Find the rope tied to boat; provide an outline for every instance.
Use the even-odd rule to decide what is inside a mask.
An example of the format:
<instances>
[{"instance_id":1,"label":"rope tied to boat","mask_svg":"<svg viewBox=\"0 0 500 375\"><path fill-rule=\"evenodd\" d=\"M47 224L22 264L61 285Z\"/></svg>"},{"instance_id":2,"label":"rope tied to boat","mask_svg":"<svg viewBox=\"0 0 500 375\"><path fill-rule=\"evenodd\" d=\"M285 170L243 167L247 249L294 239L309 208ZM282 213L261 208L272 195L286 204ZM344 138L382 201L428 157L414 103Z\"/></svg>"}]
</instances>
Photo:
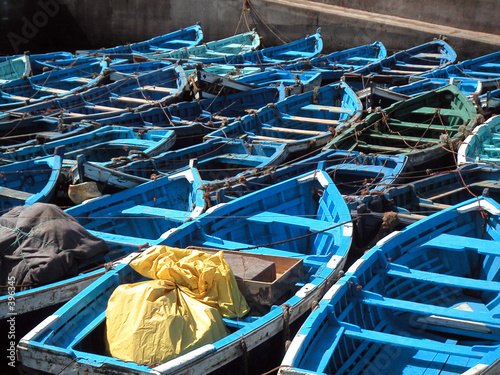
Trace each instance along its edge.
<instances>
[{"instance_id":1,"label":"rope tied to boat","mask_svg":"<svg viewBox=\"0 0 500 375\"><path fill-rule=\"evenodd\" d=\"M240 347L242 354L243 368L243 372L241 372L245 375L248 375L249 366L248 365L248 349L245 341L244 336L240 338Z\"/></svg>"},{"instance_id":2,"label":"rope tied to boat","mask_svg":"<svg viewBox=\"0 0 500 375\"><path fill-rule=\"evenodd\" d=\"M290 315L292 307L289 303L285 303L280 307L282 307L283 317L283 336L285 353L287 351L291 343L290 334Z\"/></svg>"}]
</instances>

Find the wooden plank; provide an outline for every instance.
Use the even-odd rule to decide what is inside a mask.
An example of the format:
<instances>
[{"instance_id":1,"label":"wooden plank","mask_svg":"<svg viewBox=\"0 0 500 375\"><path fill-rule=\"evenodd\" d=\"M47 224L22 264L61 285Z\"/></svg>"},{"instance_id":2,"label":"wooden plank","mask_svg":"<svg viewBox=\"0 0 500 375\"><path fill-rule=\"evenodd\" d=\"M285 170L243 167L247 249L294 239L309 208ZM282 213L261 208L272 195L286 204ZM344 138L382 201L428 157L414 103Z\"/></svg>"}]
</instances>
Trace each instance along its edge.
<instances>
[{"instance_id":1,"label":"wooden plank","mask_svg":"<svg viewBox=\"0 0 500 375\"><path fill-rule=\"evenodd\" d=\"M396 63L395 67L396 66L399 68L403 68L420 69L424 69L429 70L438 68L440 66L434 65L415 64L410 64L402 62L400 63Z\"/></svg>"},{"instance_id":2,"label":"wooden plank","mask_svg":"<svg viewBox=\"0 0 500 375\"><path fill-rule=\"evenodd\" d=\"M350 109L334 106L319 105L313 104L309 104L301 108L301 110L325 111L337 113L350 113L351 111Z\"/></svg>"},{"instance_id":3,"label":"wooden plank","mask_svg":"<svg viewBox=\"0 0 500 375\"><path fill-rule=\"evenodd\" d=\"M320 135L327 133L326 131L314 131L310 130L298 129L279 127L262 127L261 130L264 131L272 131L288 133L296 134L311 135L311 136Z\"/></svg>"},{"instance_id":4,"label":"wooden plank","mask_svg":"<svg viewBox=\"0 0 500 375\"><path fill-rule=\"evenodd\" d=\"M142 86L141 89L149 91L152 91L164 93L170 93L176 90L175 88L161 87L160 86L144 85L146 86Z\"/></svg>"},{"instance_id":5,"label":"wooden plank","mask_svg":"<svg viewBox=\"0 0 500 375\"><path fill-rule=\"evenodd\" d=\"M111 99L114 100L126 102L144 104L150 104L154 102L155 101L139 98L135 98L123 96L119 96L121 97L116 97Z\"/></svg>"},{"instance_id":6,"label":"wooden plank","mask_svg":"<svg viewBox=\"0 0 500 375\"><path fill-rule=\"evenodd\" d=\"M386 74L390 75L394 74L409 75L420 74L426 71L426 70L419 71L413 70L415 71L407 70L403 70L392 69L388 70L384 70L380 73L382 74Z\"/></svg>"},{"instance_id":7,"label":"wooden plank","mask_svg":"<svg viewBox=\"0 0 500 375\"><path fill-rule=\"evenodd\" d=\"M100 111L114 112L115 111L122 111L122 109L111 107L99 105L88 105L90 106L86 106L86 108L93 109ZM75 115L79 116L82 114L77 114ZM68 114L69 116L69 113Z\"/></svg>"},{"instance_id":8,"label":"wooden plank","mask_svg":"<svg viewBox=\"0 0 500 375\"><path fill-rule=\"evenodd\" d=\"M142 217L149 217L153 216L164 217L176 221L183 222L191 216L191 212L184 211L164 208L158 207L154 207L142 205L135 205L135 206L122 210L121 214L129 216Z\"/></svg>"},{"instance_id":9,"label":"wooden plank","mask_svg":"<svg viewBox=\"0 0 500 375\"><path fill-rule=\"evenodd\" d=\"M443 285L460 288L500 292L500 282L491 281L461 277L435 273L431 272L417 270L408 268L408 267L392 263L388 263L387 275L393 276L395 277L416 280L422 282Z\"/></svg>"},{"instance_id":10,"label":"wooden plank","mask_svg":"<svg viewBox=\"0 0 500 375\"><path fill-rule=\"evenodd\" d=\"M470 184L467 186L461 186L457 188L452 190L448 190L443 193L437 194L433 196L426 198L433 201L447 196L455 194L466 189L473 188L495 188L496 186L496 182L494 181L481 181L474 183Z\"/></svg>"},{"instance_id":11,"label":"wooden plank","mask_svg":"<svg viewBox=\"0 0 500 375\"><path fill-rule=\"evenodd\" d=\"M465 320L467 322L482 323L495 326L498 325L498 319L492 317L492 313L485 313L474 311L468 311L460 310L448 307L443 307L435 305L396 299L387 297L373 292L362 290L361 293L363 297L363 303L369 306L377 307L395 310L402 312L407 312L425 315L439 316L445 318Z\"/></svg>"},{"instance_id":12,"label":"wooden plank","mask_svg":"<svg viewBox=\"0 0 500 375\"><path fill-rule=\"evenodd\" d=\"M495 256L500 256L500 249L497 241L486 240L478 238L466 237L444 233L443 233L422 244L421 246L427 246L450 250L461 251L467 249L476 249L479 254ZM474 282L480 283L480 280L474 280Z\"/></svg>"},{"instance_id":13,"label":"wooden plank","mask_svg":"<svg viewBox=\"0 0 500 375\"><path fill-rule=\"evenodd\" d=\"M313 123L329 125L338 125L341 123L337 120L334 120L324 119L305 117L301 116L297 116L283 115L283 119L295 121Z\"/></svg>"},{"instance_id":14,"label":"wooden plank","mask_svg":"<svg viewBox=\"0 0 500 375\"><path fill-rule=\"evenodd\" d=\"M261 136L252 136L250 137L254 140L271 141L282 143L288 143L297 142L297 140L291 139L280 138Z\"/></svg>"},{"instance_id":15,"label":"wooden plank","mask_svg":"<svg viewBox=\"0 0 500 375\"><path fill-rule=\"evenodd\" d=\"M73 81L78 82L84 83L88 83L93 80L92 79L83 77L77 77L73 79Z\"/></svg>"},{"instance_id":16,"label":"wooden plank","mask_svg":"<svg viewBox=\"0 0 500 375\"><path fill-rule=\"evenodd\" d=\"M70 92L71 91L60 89L48 87L41 87L37 90L48 92L55 94L66 94Z\"/></svg>"},{"instance_id":17,"label":"wooden plank","mask_svg":"<svg viewBox=\"0 0 500 375\"><path fill-rule=\"evenodd\" d=\"M434 341L426 339L418 339L409 337L406 335L399 335L374 331L365 329L345 323L341 323L341 325L347 328L344 332L345 336L357 339L384 344L391 344L399 347L425 351L443 353L453 355L458 355L475 358L482 358L484 354L473 347L449 344Z\"/></svg>"},{"instance_id":18,"label":"wooden plank","mask_svg":"<svg viewBox=\"0 0 500 375\"><path fill-rule=\"evenodd\" d=\"M453 206L450 205L443 204L437 203L428 203L420 202L419 205L420 207L430 209L442 210Z\"/></svg>"},{"instance_id":19,"label":"wooden plank","mask_svg":"<svg viewBox=\"0 0 500 375\"><path fill-rule=\"evenodd\" d=\"M27 101L31 100L31 98L17 95L12 95L7 98L19 101Z\"/></svg>"},{"instance_id":20,"label":"wooden plank","mask_svg":"<svg viewBox=\"0 0 500 375\"><path fill-rule=\"evenodd\" d=\"M443 58L446 56L440 53L418 53L420 54L413 56L416 58Z\"/></svg>"},{"instance_id":21,"label":"wooden plank","mask_svg":"<svg viewBox=\"0 0 500 375\"><path fill-rule=\"evenodd\" d=\"M0 187L0 196L2 196L8 198L17 200L24 201L34 195L31 193L13 189L6 187Z\"/></svg>"},{"instance_id":22,"label":"wooden plank","mask_svg":"<svg viewBox=\"0 0 500 375\"><path fill-rule=\"evenodd\" d=\"M307 228L311 231L315 232L316 231L326 230L334 226L335 224L321 220L314 219L305 217L300 217L273 212L263 212L250 216L247 220L252 222L269 223L278 223L284 225Z\"/></svg>"},{"instance_id":23,"label":"wooden plank","mask_svg":"<svg viewBox=\"0 0 500 375\"><path fill-rule=\"evenodd\" d=\"M401 153L405 150L411 150L406 148L394 147L378 145L368 144L359 143L354 147L364 149L368 149L369 151L374 152L375 150L387 152L392 152Z\"/></svg>"},{"instance_id":24,"label":"wooden plank","mask_svg":"<svg viewBox=\"0 0 500 375\"><path fill-rule=\"evenodd\" d=\"M411 113L420 114L435 114L439 113L440 115L449 116L459 116L459 112L457 110L451 109L440 108L428 107L421 107L412 111L411 112Z\"/></svg>"},{"instance_id":25,"label":"wooden plank","mask_svg":"<svg viewBox=\"0 0 500 375\"><path fill-rule=\"evenodd\" d=\"M444 125L434 124L433 125L429 124L419 123L409 122L405 122L398 120L390 119L389 122L389 127L395 126L398 127L414 128L425 129L429 129L442 131L446 130L450 131L454 128L453 127Z\"/></svg>"},{"instance_id":26,"label":"wooden plank","mask_svg":"<svg viewBox=\"0 0 500 375\"><path fill-rule=\"evenodd\" d=\"M267 160L264 156L254 155L248 155L228 154L224 154L210 159L209 160L219 161L222 163L226 163L243 165L252 166L258 165L263 163Z\"/></svg>"},{"instance_id":27,"label":"wooden plank","mask_svg":"<svg viewBox=\"0 0 500 375\"><path fill-rule=\"evenodd\" d=\"M428 143L440 143L439 140L432 138L427 138L401 135L397 134L377 133L373 132L375 133L369 133L370 137L378 139L389 139L403 141L417 142Z\"/></svg>"}]
</instances>

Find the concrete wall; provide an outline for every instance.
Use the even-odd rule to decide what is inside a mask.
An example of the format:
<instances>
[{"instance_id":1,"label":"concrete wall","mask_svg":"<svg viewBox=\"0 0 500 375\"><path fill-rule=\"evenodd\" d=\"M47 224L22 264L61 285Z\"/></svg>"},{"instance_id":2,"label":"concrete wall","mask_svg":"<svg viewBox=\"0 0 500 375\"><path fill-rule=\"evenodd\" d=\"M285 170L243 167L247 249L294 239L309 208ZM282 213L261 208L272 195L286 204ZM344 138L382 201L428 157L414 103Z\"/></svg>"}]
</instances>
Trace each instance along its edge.
<instances>
[{"instance_id":1,"label":"concrete wall","mask_svg":"<svg viewBox=\"0 0 500 375\"><path fill-rule=\"evenodd\" d=\"M9 2L8 9L2 9L2 16L9 21L2 23L3 36L10 34L10 38L0 40L0 53L13 54L13 46L20 52L29 49L33 51L70 50L110 46L139 41L200 22L204 31L204 41L219 39L255 28L262 35L265 46L271 46L294 40L315 32L321 26L325 53L370 43L377 40L382 41L390 52L411 47L431 40L441 34L448 37L448 41L459 54L459 59L465 59L500 50L499 26L492 14L500 14L500 1L492 0L467 1L463 0L439 0L424 3L410 0L367 1L363 0L326 0L320 1L298 0L86 0L37 0L36 8L27 0L23 2ZM37 36L26 35L26 20L33 22L37 20ZM447 23L479 30L490 30L490 34L480 33L445 27ZM412 14L414 19L395 17ZM344 8L339 5L358 7L363 9ZM466 26L460 19L470 19ZM50 6L58 11L49 12ZM374 10L380 13L367 13Z\"/></svg>"},{"instance_id":2,"label":"concrete wall","mask_svg":"<svg viewBox=\"0 0 500 375\"><path fill-rule=\"evenodd\" d=\"M321 27L326 51L335 51L359 45L371 43L376 40L382 41L390 52L394 52L427 42L443 35L457 52L459 60L464 60L500 50L500 35L482 33L474 31L463 30L432 23L391 16L327 4L320 1L258 0L252 0L254 11L250 12L259 32L263 33L266 39L276 41L276 37L255 17L254 13L258 12L265 21L273 26L274 30L283 31L290 40L302 37L307 33L311 33L315 27ZM463 1L454 1L461 4L454 6L458 9ZM448 0L440 0L435 3L445 2ZM383 3L372 1L368 3ZM417 3L414 8L419 9Z\"/></svg>"},{"instance_id":3,"label":"concrete wall","mask_svg":"<svg viewBox=\"0 0 500 375\"><path fill-rule=\"evenodd\" d=\"M437 1L409 0L390 0L378 1L356 0L315 0L315 1L333 5L379 13L444 25L471 30L495 34L500 34L500 1L496 0L441 0Z\"/></svg>"}]
</instances>

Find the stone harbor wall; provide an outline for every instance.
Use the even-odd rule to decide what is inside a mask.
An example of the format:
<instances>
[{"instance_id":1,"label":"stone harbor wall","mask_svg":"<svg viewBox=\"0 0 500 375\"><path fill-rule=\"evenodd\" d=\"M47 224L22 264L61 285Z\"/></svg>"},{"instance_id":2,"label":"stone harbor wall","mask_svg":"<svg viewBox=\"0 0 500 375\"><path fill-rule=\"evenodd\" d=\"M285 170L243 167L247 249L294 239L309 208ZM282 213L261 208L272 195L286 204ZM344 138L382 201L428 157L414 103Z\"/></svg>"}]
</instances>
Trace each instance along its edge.
<instances>
[{"instance_id":1,"label":"stone harbor wall","mask_svg":"<svg viewBox=\"0 0 500 375\"><path fill-rule=\"evenodd\" d=\"M500 25L492 14L500 14L500 2L493 0L466 1L462 0L439 0L423 4L419 1L409 0L364 1L360 0L324 0L320 1L298 0L108 0L37 0L34 7L32 1L4 2L0 5L2 17L0 37L0 53L5 54L21 53L27 50L34 52L95 48L139 41L200 22L203 28L205 41L216 40L255 28L263 38L265 47L291 41L313 33L321 26L325 53L374 42L382 41L390 52L405 49L443 35L458 53L461 60L500 50Z\"/></svg>"}]
</instances>

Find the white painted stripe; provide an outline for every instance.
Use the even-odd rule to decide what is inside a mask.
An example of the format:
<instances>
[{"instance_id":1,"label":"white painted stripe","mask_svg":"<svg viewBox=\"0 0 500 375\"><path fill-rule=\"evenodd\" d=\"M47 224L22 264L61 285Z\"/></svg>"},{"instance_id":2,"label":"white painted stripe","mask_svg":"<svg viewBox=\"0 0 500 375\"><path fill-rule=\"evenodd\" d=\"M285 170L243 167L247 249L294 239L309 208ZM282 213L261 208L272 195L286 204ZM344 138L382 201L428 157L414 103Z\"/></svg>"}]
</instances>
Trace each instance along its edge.
<instances>
[{"instance_id":1,"label":"white painted stripe","mask_svg":"<svg viewBox=\"0 0 500 375\"><path fill-rule=\"evenodd\" d=\"M300 298L304 298L314 290L318 287L317 286L313 284L309 283L307 283L297 291L295 295Z\"/></svg>"},{"instance_id":2,"label":"white painted stripe","mask_svg":"<svg viewBox=\"0 0 500 375\"><path fill-rule=\"evenodd\" d=\"M23 343L22 342L26 344L37 336L50 326L53 322L57 321L60 317L59 315L51 315L46 318L29 332L21 339L19 343Z\"/></svg>"},{"instance_id":3,"label":"white painted stripe","mask_svg":"<svg viewBox=\"0 0 500 375\"><path fill-rule=\"evenodd\" d=\"M483 199L482 199L474 201L470 204L460 207L456 210L460 213L468 212L478 210L479 208L483 209L487 211L493 215L496 216L500 215L500 210L491 203Z\"/></svg>"},{"instance_id":4,"label":"white painted stripe","mask_svg":"<svg viewBox=\"0 0 500 375\"><path fill-rule=\"evenodd\" d=\"M201 358L205 357L212 353L216 352L216 347L212 344L208 344L189 352L165 363L153 368L150 373L160 375L172 373L177 371L191 363L190 367L191 366L196 365L197 360ZM191 372L194 373L202 370L197 368L196 367L196 371Z\"/></svg>"},{"instance_id":5,"label":"white painted stripe","mask_svg":"<svg viewBox=\"0 0 500 375\"><path fill-rule=\"evenodd\" d=\"M293 339L282 361L281 365L284 366L293 366L293 365L296 361L297 354L299 353L300 349L301 348L306 337L306 335L298 334L293 338Z\"/></svg>"}]
</instances>

